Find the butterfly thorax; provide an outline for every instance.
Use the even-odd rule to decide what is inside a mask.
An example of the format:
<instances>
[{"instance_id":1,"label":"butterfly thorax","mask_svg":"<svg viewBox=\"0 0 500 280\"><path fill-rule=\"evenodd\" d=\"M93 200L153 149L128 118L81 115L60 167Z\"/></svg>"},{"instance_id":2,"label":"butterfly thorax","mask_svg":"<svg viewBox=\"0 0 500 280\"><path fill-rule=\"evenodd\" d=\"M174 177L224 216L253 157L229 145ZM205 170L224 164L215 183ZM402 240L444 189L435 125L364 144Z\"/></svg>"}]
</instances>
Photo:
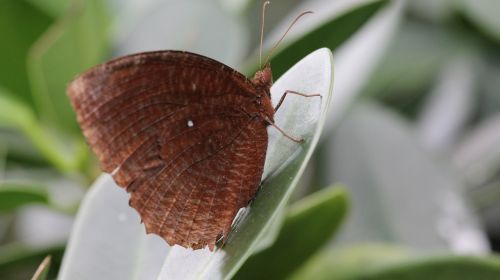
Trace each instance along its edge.
<instances>
[{"instance_id":1,"label":"butterfly thorax","mask_svg":"<svg viewBox=\"0 0 500 280\"><path fill-rule=\"evenodd\" d=\"M274 122L274 113L275 111L271 101L270 89L273 83L272 74L271 68L269 63L267 63L262 70L257 71L251 81L255 86L257 90L258 94L255 102L257 103L259 110L259 116L269 125L269 121Z\"/></svg>"}]
</instances>

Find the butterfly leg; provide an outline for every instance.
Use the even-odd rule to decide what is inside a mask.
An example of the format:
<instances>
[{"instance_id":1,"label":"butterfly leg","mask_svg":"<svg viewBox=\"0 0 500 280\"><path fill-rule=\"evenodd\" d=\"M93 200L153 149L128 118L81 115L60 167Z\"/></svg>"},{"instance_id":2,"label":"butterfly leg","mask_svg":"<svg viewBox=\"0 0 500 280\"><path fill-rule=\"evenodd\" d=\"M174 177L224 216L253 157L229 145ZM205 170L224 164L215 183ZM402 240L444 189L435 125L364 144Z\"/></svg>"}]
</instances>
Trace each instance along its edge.
<instances>
[{"instance_id":1,"label":"butterfly leg","mask_svg":"<svg viewBox=\"0 0 500 280\"><path fill-rule=\"evenodd\" d=\"M319 95L320 99L322 96L319 94L306 94L295 91L290 90L286 90L284 94L282 96L276 107L274 109L275 112L277 112L279 108L282 104L284 100L288 93L289 94L293 94L305 97L318 97Z\"/></svg>"},{"instance_id":2,"label":"butterfly leg","mask_svg":"<svg viewBox=\"0 0 500 280\"><path fill-rule=\"evenodd\" d=\"M277 129L281 134L289 139L294 142L299 143L303 143L305 140L302 138L299 139L291 136L289 135L273 122L270 120L266 118L266 121L271 125Z\"/></svg>"}]
</instances>

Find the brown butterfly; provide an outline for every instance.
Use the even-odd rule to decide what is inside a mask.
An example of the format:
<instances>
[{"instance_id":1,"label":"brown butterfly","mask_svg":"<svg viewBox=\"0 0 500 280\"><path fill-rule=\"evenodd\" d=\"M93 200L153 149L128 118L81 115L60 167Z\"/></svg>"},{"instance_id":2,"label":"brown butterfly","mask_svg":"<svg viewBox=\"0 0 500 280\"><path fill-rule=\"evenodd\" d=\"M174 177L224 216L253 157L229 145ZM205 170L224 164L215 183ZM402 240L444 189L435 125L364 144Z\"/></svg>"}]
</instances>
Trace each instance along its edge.
<instances>
[{"instance_id":1,"label":"brown butterfly","mask_svg":"<svg viewBox=\"0 0 500 280\"><path fill-rule=\"evenodd\" d=\"M118 58L92 68L72 81L67 89L82 131L105 172L111 173L116 183L132 195L128 204L139 212L147 233L154 233L165 239L170 246L175 244L196 249L208 246L213 251L216 242L223 237L227 238L233 220L238 210L246 206L255 197L262 175L268 141L267 126L273 125L293 141L302 141L287 135L274 124L274 114L288 93L311 96L287 90L275 108L271 105L270 90L272 83L272 74L269 62L250 80L230 67L209 58L192 53L179 51L155 51L135 54Z\"/></svg>"}]
</instances>

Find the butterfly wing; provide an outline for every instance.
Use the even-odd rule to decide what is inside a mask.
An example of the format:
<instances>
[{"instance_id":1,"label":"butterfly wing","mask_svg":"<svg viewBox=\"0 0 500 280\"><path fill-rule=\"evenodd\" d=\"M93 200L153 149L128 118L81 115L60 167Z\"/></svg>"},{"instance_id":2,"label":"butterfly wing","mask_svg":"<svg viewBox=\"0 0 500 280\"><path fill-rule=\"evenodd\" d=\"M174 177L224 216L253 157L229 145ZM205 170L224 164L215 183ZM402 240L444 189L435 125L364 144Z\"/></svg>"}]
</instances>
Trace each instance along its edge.
<instances>
[{"instance_id":1,"label":"butterfly wing","mask_svg":"<svg viewBox=\"0 0 500 280\"><path fill-rule=\"evenodd\" d=\"M139 212L147 231L160 235L171 245L177 244L186 247L201 248L207 245L213 250L216 240L228 234L232 221L239 208L244 207L254 196L260 183L267 145L266 125L256 117L255 90L252 83L239 73L217 61L191 53L172 51L144 53L123 57L95 67L75 79L68 87L68 93L85 137L98 158L104 171L111 173L117 183L131 193L130 205Z\"/></svg>"}]
</instances>

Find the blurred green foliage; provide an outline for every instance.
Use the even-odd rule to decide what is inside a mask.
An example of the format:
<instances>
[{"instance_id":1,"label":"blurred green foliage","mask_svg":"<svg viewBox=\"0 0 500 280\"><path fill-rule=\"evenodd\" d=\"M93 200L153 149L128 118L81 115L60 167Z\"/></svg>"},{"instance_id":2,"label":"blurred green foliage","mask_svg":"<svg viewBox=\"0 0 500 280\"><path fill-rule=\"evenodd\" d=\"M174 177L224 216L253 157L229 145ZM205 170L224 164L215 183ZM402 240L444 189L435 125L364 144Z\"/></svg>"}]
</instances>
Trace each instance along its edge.
<instances>
[{"instance_id":1,"label":"blurred green foliage","mask_svg":"<svg viewBox=\"0 0 500 280\"><path fill-rule=\"evenodd\" d=\"M41 264L39 266L32 278L34 280L45 280L47 279L51 263L51 256L46 256L48 257L45 257Z\"/></svg>"},{"instance_id":2,"label":"blurred green foliage","mask_svg":"<svg viewBox=\"0 0 500 280\"><path fill-rule=\"evenodd\" d=\"M48 29L30 49L28 64L28 71L30 75L36 105L42 119L46 121L67 133L78 133L75 115L65 95L67 83L79 73L102 61L109 50L108 33L108 18L103 1L95 0L91 1L73 1L65 14L58 18L57 22Z\"/></svg>"},{"instance_id":3,"label":"blurred green foliage","mask_svg":"<svg viewBox=\"0 0 500 280\"><path fill-rule=\"evenodd\" d=\"M327 47L334 51L360 29L363 25L369 19L378 11L386 5L389 1L374 1L365 5L361 5L350 10L341 16L335 17L301 37L287 46L282 48L272 59L273 74L279 77L297 61L306 54L311 52L320 47Z\"/></svg>"},{"instance_id":4,"label":"blurred green foliage","mask_svg":"<svg viewBox=\"0 0 500 280\"><path fill-rule=\"evenodd\" d=\"M489 280L497 279L500 272L500 258L496 257L485 258L469 256L440 256L424 257L413 254L402 248L378 244L364 244L353 247L345 248L336 251L324 252L311 259L292 279L334 279L343 280L366 279L378 279L382 280L391 279L481 279Z\"/></svg>"},{"instance_id":5,"label":"blurred green foliage","mask_svg":"<svg viewBox=\"0 0 500 280\"><path fill-rule=\"evenodd\" d=\"M2 1L0 11L0 32L3 42L0 47L0 74L0 84L7 89L14 93L13 97L29 106L34 107L34 103L31 91L26 67L28 58L29 49L55 19L44 13L32 5L24 1ZM2 106L2 110L6 108Z\"/></svg>"},{"instance_id":6,"label":"blurred green foliage","mask_svg":"<svg viewBox=\"0 0 500 280\"><path fill-rule=\"evenodd\" d=\"M17 208L27 204L35 203L48 204L50 200L46 191L40 187L36 187L31 185L27 186L18 185L16 184L0 183L0 213L13 211Z\"/></svg>"},{"instance_id":7,"label":"blurred green foliage","mask_svg":"<svg viewBox=\"0 0 500 280\"><path fill-rule=\"evenodd\" d=\"M57 275L57 268L59 267L64 251L64 246L49 246L41 249L31 248L23 244L15 243L0 246L0 278L12 280L30 279L35 273L36 269L46 256L50 255L52 260L51 265L52 269L49 270L48 277L50 279L54 279Z\"/></svg>"}]
</instances>

